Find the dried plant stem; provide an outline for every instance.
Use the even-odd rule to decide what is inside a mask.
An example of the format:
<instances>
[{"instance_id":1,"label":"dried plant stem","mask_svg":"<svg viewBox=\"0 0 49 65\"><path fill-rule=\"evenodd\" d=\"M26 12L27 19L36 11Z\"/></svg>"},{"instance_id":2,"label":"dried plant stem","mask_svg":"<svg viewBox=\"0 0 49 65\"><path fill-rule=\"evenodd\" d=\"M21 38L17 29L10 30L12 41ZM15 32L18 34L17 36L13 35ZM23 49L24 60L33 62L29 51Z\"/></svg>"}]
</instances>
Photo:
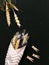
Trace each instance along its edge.
<instances>
[{"instance_id":1,"label":"dried plant stem","mask_svg":"<svg viewBox=\"0 0 49 65\"><path fill-rule=\"evenodd\" d=\"M10 16L8 4L6 1L6 13L7 23L9 27L11 23L10 20Z\"/></svg>"},{"instance_id":2,"label":"dried plant stem","mask_svg":"<svg viewBox=\"0 0 49 65\"><path fill-rule=\"evenodd\" d=\"M10 6L16 10L17 12L18 10L18 8L13 4L9 2Z\"/></svg>"}]
</instances>

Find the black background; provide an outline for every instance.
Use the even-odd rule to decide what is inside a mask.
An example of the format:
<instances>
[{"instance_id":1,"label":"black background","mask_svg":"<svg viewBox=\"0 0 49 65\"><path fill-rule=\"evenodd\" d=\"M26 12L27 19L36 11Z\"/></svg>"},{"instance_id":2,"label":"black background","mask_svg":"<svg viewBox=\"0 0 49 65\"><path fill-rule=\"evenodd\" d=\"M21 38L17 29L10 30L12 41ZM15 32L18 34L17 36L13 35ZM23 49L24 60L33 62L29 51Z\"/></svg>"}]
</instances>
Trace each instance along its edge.
<instances>
[{"instance_id":1,"label":"black background","mask_svg":"<svg viewBox=\"0 0 49 65\"><path fill-rule=\"evenodd\" d=\"M11 10L11 22L12 20L11 25L10 27L7 26L5 12L0 11L0 65L4 65L5 58L8 47L9 44L11 39L13 36L17 31L22 31L20 30L26 29L27 33L28 31L29 33L30 38L29 38L27 47L25 51L21 61L20 64L21 65L41 65L39 64L44 65L49 65L48 63L49 59L49 55L48 57L49 53L49 0L17 0L16 2L18 9L19 7L19 12L18 13L16 12L19 18L19 20L20 20L22 25L20 29L18 28L14 20L13 13ZM39 55L40 55L40 60L39 60L35 58L34 57L35 61L33 63L26 59L27 54L28 55L30 56L34 53L35 53ZM33 45L35 45L38 49L39 47L40 52L39 50L39 53L36 53L31 47Z\"/></svg>"}]
</instances>

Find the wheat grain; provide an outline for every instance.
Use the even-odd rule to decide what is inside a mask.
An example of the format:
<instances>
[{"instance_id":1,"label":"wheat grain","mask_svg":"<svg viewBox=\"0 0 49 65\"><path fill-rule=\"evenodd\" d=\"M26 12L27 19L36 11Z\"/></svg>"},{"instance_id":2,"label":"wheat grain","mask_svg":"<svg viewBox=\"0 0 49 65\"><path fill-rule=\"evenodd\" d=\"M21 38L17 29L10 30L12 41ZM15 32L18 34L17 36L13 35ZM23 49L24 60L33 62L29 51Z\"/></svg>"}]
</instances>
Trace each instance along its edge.
<instances>
[{"instance_id":1,"label":"wheat grain","mask_svg":"<svg viewBox=\"0 0 49 65\"><path fill-rule=\"evenodd\" d=\"M32 62L35 60L29 56L25 57Z\"/></svg>"}]
</instances>

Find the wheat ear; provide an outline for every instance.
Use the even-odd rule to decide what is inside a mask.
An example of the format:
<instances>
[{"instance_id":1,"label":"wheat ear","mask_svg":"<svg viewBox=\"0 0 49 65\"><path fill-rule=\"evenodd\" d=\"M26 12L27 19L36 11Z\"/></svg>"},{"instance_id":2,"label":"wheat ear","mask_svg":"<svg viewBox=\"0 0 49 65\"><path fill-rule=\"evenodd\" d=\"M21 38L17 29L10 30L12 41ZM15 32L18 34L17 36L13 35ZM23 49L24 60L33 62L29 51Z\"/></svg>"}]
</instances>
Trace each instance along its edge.
<instances>
[{"instance_id":1,"label":"wheat ear","mask_svg":"<svg viewBox=\"0 0 49 65\"><path fill-rule=\"evenodd\" d=\"M14 14L15 22L16 22L18 27L20 28L21 25L19 19L18 21L18 17L14 11L13 10Z\"/></svg>"},{"instance_id":2,"label":"wheat ear","mask_svg":"<svg viewBox=\"0 0 49 65\"><path fill-rule=\"evenodd\" d=\"M10 16L8 4L6 1L6 17L8 26L10 26L11 22L10 21Z\"/></svg>"}]
</instances>

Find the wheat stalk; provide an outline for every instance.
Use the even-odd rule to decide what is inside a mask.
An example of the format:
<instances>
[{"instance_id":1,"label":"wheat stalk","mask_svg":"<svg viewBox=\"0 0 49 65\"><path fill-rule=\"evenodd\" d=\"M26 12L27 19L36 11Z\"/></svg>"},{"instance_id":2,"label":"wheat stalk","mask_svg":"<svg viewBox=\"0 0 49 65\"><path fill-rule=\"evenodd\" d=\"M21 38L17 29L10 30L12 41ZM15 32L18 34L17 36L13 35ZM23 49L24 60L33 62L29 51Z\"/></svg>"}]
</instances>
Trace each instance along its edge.
<instances>
[{"instance_id":1,"label":"wheat stalk","mask_svg":"<svg viewBox=\"0 0 49 65\"><path fill-rule=\"evenodd\" d=\"M12 9L13 7L17 12L18 10L18 9L15 5L10 2L9 3L11 7L12 5Z\"/></svg>"}]
</instances>

